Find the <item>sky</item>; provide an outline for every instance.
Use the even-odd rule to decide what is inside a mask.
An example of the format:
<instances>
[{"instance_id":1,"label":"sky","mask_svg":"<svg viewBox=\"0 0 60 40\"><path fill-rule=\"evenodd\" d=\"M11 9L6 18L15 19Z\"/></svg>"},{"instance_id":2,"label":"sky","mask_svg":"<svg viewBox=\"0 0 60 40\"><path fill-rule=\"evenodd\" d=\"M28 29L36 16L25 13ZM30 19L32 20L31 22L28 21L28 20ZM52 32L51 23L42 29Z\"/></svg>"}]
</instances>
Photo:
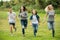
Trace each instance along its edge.
<instances>
[{"instance_id":1,"label":"sky","mask_svg":"<svg viewBox=\"0 0 60 40\"><path fill-rule=\"evenodd\" d=\"M0 0L0 1L1 1L2 0Z\"/></svg>"},{"instance_id":2,"label":"sky","mask_svg":"<svg viewBox=\"0 0 60 40\"><path fill-rule=\"evenodd\" d=\"M3 2L9 1L11 0L2 0ZM1 0L0 0L0 1L1 1Z\"/></svg>"}]
</instances>

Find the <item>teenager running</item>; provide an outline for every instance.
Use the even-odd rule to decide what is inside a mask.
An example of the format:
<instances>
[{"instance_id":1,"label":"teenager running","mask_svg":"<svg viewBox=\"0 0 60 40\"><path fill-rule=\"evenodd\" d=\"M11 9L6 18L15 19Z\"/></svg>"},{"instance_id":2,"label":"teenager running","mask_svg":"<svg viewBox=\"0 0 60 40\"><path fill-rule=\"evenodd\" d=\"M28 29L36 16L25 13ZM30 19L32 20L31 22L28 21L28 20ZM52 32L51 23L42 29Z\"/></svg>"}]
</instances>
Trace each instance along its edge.
<instances>
[{"instance_id":1,"label":"teenager running","mask_svg":"<svg viewBox=\"0 0 60 40\"><path fill-rule=\"evenodd\" d=\"M21 23L22 29L22 33L24 37L25 35L25 30L27 27L27 22L28 24L27 19L28 15L27 17L27 11L25 6L21 6L19 16Z\"/></svg>"},{"instance_id":2,"label":"teenager running","mask_svg":"<svg viewBox=\"0 0 60 40\"><path fill-rule=\"evenodd\" d=\"M39 20L39 15L38 17L37 12L34 8L32 11L32 14L30 18L31 22L30 24L32 24L34 31L34 35L35 37L38 29L38 25L40 21Z\"/></svg>"},{"instance_id":3,"label":"teenager running","mask_svg":"<svg viewBox=\"0 0 60 40\"><path fill-rule=\"evenodd\" d=\"M52 30L52 36L54 37L55 32L54 27L54 21L55 11L52 5L48 5L45 9L46 13L46 17L48 17L47 23L48 21L48 26L49 30Z\"/></svg>"},{"instance_id":4,"label":"teenager running","mask_svg":"<svg viewBox=\"0 0 60 40\"><path fill-rule=\"evenodd\" d=\"M15 21L16 17L16 13L14 12L13 11L11 7L9 9L8 15L8 19L10 27L10 31L12 36L13 34L13 28L14 28L16 32Z\"/></svg>"}]
</instances>

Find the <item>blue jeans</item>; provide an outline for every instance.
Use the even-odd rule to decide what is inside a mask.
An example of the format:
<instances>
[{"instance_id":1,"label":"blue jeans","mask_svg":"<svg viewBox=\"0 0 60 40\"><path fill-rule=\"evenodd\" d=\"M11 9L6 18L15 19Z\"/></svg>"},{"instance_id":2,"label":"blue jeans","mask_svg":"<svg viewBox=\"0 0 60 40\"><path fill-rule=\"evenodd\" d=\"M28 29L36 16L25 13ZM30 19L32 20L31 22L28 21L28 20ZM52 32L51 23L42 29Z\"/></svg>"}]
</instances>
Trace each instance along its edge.
<instances>
[{"instance_id":1,"label":"blue jeans","mask_svg":"<svg viewBox=\"0 0 60 40\"><path fill-rule=\"evenodd\" d=\"M48 26L49 30L54 29L54 23L55 22L51 21L49 23L48 21Z\"/></svg>"},{"instance_id":2,"label":"blue jeans","mask_svg":"<svg viewBox=\"0 0 60 40\"><path fill-rule=\"evenodd\" d=\"M54 27L54 21L50 21L49 23L48 21L48 26L49 30L52 30L52 36L54 37L55 32Z\"/></svg>"},{"instance_id":3,"label":"blue jeans","mask_svg":"<svg viewBox=\"0 0 60 40\"><path fill-rule=\"evenodd\" d=\"M24 36L25 32L25 28L27 28L27 19L25 20L21 20L22 29L22 33Z\"/></svg>"},{"instance_id":4,"label":"blue jeans","mask_svg":"<svg viewBox=\"0 0 60 40\"><path fill-rule=\"evenodd\" d=\"M38 24L32 24L34 31L34 35L35 37L38 29Z\"/></svg>"},{"instance_id":5,"label":"blue jeans","mask_svg":"<svg viewBox=\"0 0 60 40\"><path fill-rule=\"evenodd\" d=\"M28 24L27 20L28 19L24 20L21 20L21 25L25 27L27 27L27 22ZM23 28L23 27L22 26L22 28Z\"/></svg>"}]
</instances>

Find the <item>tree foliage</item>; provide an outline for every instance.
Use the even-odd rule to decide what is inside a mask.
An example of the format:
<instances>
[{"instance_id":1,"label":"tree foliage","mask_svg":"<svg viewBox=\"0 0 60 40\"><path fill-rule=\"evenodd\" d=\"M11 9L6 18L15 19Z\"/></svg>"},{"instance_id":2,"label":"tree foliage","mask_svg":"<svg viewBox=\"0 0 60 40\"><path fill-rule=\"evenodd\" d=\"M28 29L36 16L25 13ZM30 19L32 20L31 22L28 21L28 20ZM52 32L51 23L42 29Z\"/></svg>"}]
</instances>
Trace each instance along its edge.
<instances>
[{"instance_id":1,"label":"tree foliage","mask_svg":"<svg viewBox=\"0 0 60 40\"><path fill-rule=\"evenodd\" d=\"M39 8L43 9L44 8L48 5L51 4L56 8L60 7L60 0L12 0L9 2L5 2L1 1L0 3L0 7L3 6L7 8L11 6L13 7L16 6L16 7L19 6L19 8L22 4L23 5L30 7L37 8L39 9Z\"/></svg>"}]
</instances>

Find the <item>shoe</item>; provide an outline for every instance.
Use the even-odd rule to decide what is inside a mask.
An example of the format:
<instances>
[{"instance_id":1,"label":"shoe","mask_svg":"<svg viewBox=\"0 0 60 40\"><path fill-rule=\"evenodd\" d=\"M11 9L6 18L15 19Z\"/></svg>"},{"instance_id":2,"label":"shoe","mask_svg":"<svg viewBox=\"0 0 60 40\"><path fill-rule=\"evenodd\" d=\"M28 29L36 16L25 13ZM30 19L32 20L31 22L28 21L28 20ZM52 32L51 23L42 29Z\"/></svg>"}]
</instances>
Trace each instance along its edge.
<instances>
[{"instance_id":1,"label":"shoe","mask_svg":"<svg viewBox=\"0 0 60 40\"><path fill-rule=\"evenodd\" d=\"M34 33L35 38L36 37L36 33Z\"/></svg>"}]
</instances>

